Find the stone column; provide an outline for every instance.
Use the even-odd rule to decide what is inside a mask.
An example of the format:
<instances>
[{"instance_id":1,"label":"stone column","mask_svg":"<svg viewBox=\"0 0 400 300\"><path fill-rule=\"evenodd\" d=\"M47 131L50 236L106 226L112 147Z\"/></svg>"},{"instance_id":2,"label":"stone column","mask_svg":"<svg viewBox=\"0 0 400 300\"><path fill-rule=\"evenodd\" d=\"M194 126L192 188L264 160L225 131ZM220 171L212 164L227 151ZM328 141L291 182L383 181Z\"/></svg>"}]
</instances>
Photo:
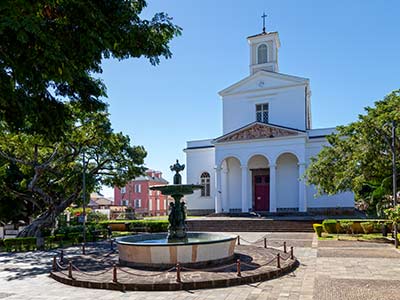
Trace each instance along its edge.
<instances>
[{"instance_id":1,"label":"stone column","mask_svg":"<svg viewBox=\"0 0 400 300\"><path fill-rule=\"evenodd\" d=\"M228 181L229 171L227 168L223 168L222 170L223 174L223 184L221 187L223 190L222 194L221 192L222 202L222 211L227 212L229 212L228 192L229 190Z\"/></svg>"},{"instance_id":2,"label":"stone column","mask_svg":"<svg viewBox=\"0 0 400 300\"><path fill-rule=\"evenodd\" d=\"M215 211L216 213L220 213L222 210L221 191L221 167L217 167L215 168L216 172L216 180L215 185L216 183L215 196Z\"/></svg>"},{"instance_id":3,"label":"stone column","mask_svg":"<svg viewBox=\"0 0 400 300\"><path fill-rule=\"evenodd\" d=\"M270 170L270 212L277 212L277 208L276 189L276 165L271 165L269 166Z\"/></svg>"},{"instance_id":4,"label":"stone column","mask_svg":"<svg viewBox=\"0 0 400 300\"><path fill-rule=\"evenodd\" d=\"M303 162L299 163L298 163L299 183L298 190L299 188L299 212L307 212L306 194L306 190L305 181L302 177L305 171L305 163Z\"/></svg>"},{"instance_id":5,"label":"stone column","mask_svg":"<svg viewBox=\"0 0 400 300\"><path fill-rule=\"evenodd\" d=\"M242 170L241 174L241 178L242 186L241 185L242 190L241 194L242 198L241 200L242 208L242 212L248 212L248 203L247 199L248 195L247 191L248 189L248 168L246 164L245 166L241 166L241 170Z\"/></svg>"}]
</instances>

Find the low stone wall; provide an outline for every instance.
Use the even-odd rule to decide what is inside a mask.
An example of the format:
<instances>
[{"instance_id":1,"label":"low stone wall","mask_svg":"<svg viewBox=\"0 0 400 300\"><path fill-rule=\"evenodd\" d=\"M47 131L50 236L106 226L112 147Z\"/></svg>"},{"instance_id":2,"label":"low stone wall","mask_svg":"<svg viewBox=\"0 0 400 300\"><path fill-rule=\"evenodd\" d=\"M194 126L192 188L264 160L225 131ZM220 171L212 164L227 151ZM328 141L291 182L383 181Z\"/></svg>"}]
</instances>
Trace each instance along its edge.
<instances>
[{"instance_id":1,"label":"low stone wall","mask_svg":"<svg viewBox=\"0 0 400 300\"><path fill-rule=\"evenodd\" d=\"M206 216L215 213L215 210L211 209L189 209L187 212L189 216Z\"/></svg>"},{"instance_id":2,"label":"low stone wall","mask_svg":"<svg viewBox=\"0 0 400 300\"><path fill-rule=\"evenodd\" d=\"M355 214L355 210L354 207L324 207L320 208L308 208L307 211L310 215L329 215L327 216L333 215L331 216L338 215L348 215L350 216Z\"/></svg>"}]
</instances>

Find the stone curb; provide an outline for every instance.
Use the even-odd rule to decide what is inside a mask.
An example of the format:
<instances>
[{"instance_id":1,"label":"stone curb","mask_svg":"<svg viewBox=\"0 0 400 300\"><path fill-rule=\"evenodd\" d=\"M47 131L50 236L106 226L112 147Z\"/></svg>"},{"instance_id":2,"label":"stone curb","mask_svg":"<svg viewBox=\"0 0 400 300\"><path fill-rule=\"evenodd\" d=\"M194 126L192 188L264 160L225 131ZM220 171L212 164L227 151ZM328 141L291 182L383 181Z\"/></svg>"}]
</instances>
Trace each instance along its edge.
<instances>
[{"instance_id":1,"label":"stone curb","mask_svg":"<svg viewBox=\"0 0 400 300\"><path fill-rule=\"evenodd\" d=\"M149 283L145 284L135 283L127 283L101 282L71 279L58 272L51 272L50 277L61 283L77 287L97 289L103 289L125 291L165 291L188 290L216 288L221 288L246 284L269 280L282 276L296 269L300 264L295 256L294 260L289 259L289 263L280 269L272 270L256 274L251 274L247 275L243 271L241 277L237 277L204 281L191 281L179 283Z\"/></svg>"}]
</instances>

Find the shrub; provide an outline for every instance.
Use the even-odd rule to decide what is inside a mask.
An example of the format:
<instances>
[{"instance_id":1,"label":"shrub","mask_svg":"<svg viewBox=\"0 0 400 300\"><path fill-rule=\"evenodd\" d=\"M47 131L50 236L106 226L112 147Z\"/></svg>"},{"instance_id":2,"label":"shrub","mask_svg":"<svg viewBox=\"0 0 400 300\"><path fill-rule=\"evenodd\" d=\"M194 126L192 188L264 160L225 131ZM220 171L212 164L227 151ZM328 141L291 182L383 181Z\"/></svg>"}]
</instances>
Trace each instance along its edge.
<instances>
[{"instance_id":1,"label":"shrub","mask_svg":"<svg viewBox=\"0 0 400 300\"><path fill-rule=\"evenodd\" d=\"M339 232L344 233L349 233L353 234L354 232L354 227L353 229L354 222L345 220L341 220L338 222L339 228Z\"/></svg>"},{"instance_id":2,"label":"shrub","mask_svg":"<svg viewBox=\"0 0 400 300\"><path fill-rule=\"evenodd\" d=\"M104 228L111 226L114 231L139 231L144 230L148 232L167 232L169 224L167 220L116 220L118 221L112 220L114 221L106 221L98 223Z\"/></svg>"},{"instance_id":3,"label":"shrub","mask_svg":"<svg viewBox=\"0 0 400 300\"><path fill-rule=\"evenodd\" d=\"M166 220L156 220L152 221L145 221L146 225L145 225L149 230L151 232L165 232L168 230L169 222Z\"/></svg>"},{"instance_id":4,"label":"shrub","mask_svg":"<svg viewBox=\"0 0 400 300\"><path fill-rule=\"evenodd\" d=\"M321 237L322 236L323 226L322 224L313 224L313 226L314 230L318 237Z\"/></svg>"},{"instance_id":5,"label":"shrub","mask_svg":"<svg viewBox=\"0 0 400 300\"><path fill-rule=\"evenodd\" d=\"M400 206L399 204L394 207L386 209L384 211L390 221L391 221L395 224L400 223Z\"/></svg>"},{"instance_id":6,"label":"shrub","mask_svg":"<svg viewBox=\"0 0 400 300\"><path fill-rule=\"evenodd\" d=\"M92 211L87 214L87 221L90 222L98 222L108 220L108 216L100 212L98 212Z\"/></svg>"},{"instance_id":7,"label":"shrub","mask_svg":"<svg viewBox=\"0 0 400 300\"><path fill-rule=\"evenodd\" d=\"M374 222L361 222L360 224L365 234L369 234L374 232Z\"/></svg>"},{"instance_id":8,"label":"shrub","mask_svg":"<svg viewBox=\"0 0 400 300\"><path fill-rule=\"evenodd\" d=\"M6 251L30 251L36 249L36 238L32 237L26 237L24 238L14 238L4 239L4 246Z\"/></svg>"},{"instance_id":9,"label":"shrub","mask_svg":"<svg viewBox=\"0 0 400 300\"><path fill-rule=\"evenodd\" d=\"M45 237L45 246L48 250L49 249L53 248L55 239L55 236L47 236L49 237Z\"/></svg>"},{"instance_id":10,"label":"shrub","mask_svg":"<svg viewBox=\"0 0 400 300\"><path fill-rule=\"evenodd\" d=\"M324 229L326 232L331 234L334 233L338 233L337 226L337 222L336 220L328 219L326 220L324 220L322 224Z\"/></svg>"}]
</instances>

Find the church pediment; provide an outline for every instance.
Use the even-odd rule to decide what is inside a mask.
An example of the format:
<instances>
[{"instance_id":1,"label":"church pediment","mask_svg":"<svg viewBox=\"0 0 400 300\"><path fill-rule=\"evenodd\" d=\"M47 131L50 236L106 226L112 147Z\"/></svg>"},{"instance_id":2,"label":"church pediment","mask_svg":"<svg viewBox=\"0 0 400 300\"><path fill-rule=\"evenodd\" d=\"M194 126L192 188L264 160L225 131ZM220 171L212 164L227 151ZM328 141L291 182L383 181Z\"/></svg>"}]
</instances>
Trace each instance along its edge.
<instances>
[{"instance_id":1,"label":"church pediment","mask_svg":"<svg viewBox=\"0 0 400 300\"><path fill-rule=\"evenodd\" d=\"M242 80L219 92L219 96L224 96L242 93L266 90L280 88L288 87L305 84L308 82L308 79L274 72L260 71Z\"/></svg>"},{"instance_id":2,"label":"church pediment","mask_svg":"<svg viewBox=\"0 0 400 300\"><path fill-rule=\"evenodd\" d=\"M245 140L266 139L280 137L296 136L304 133L298 130L283 127L274 125L256 122L249 125L239 129L215 139L214 142L215 143L231 142Z\"/></svg>"}]
</instances>

